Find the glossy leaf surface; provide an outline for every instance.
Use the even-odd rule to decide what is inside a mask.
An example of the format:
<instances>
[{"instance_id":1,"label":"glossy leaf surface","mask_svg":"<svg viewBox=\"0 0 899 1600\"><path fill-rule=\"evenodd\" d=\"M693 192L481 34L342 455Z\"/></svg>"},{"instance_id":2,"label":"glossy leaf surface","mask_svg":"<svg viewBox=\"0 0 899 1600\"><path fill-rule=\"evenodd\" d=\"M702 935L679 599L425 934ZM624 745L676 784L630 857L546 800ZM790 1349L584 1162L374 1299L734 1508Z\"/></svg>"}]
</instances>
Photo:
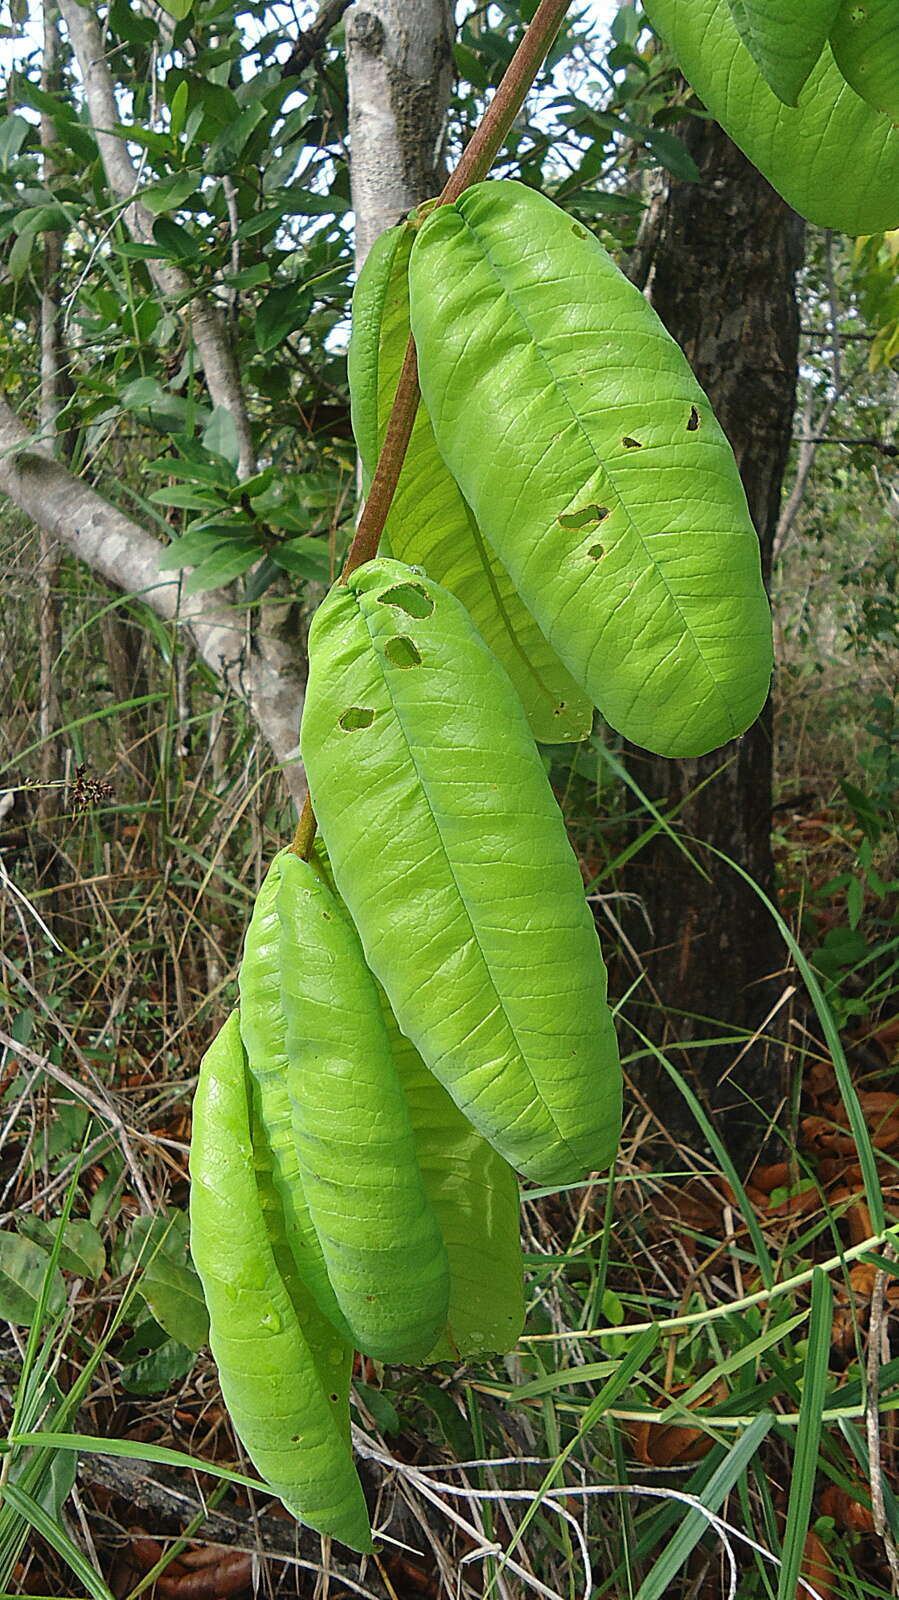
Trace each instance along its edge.
<instances>
[{"instance_id":1,"label":"glossy leaf surface","mask_svg":"<svg viewBox=\"0 0 899 1600\"><path fill-rule=\"evenodd\" d=\"M446 1324L449 1289L447 1257L438 1224L424 1188L408 1111L385 1027L379 996L355 931L328 888L310 864L284 851L277 905L282 931L281 979L294 1136L309 1213L321 1243L333 1290L358 1347L368 1355L391 1361L416 1361L426 1358Z\"/></svg>"},{"instance_id":2,"label":"glossy leaf surface","mask_svg":"<svg viewBox=\"0 0 899 1600\"><path fill-rule=\"evenodd\" d=\"M796 109L783 105L768 86L740 36L725 0L645 0L644 8L653 27L666 40L695 91L737 145L793 207L812 222L856 235L889 230L899 225L899 133L888 116L873 109L846 82L827 45L801 93Z\"/></svg>"},{"instance_id":3,"label":"glossy leaf surface","mask_svg":"<svg viewBox=\"0 0 899 1600\"><path fill-rule=\"evenodd\" d=\"M191 1247L210 1313L211 1343L229 1413L254 1465L297 1519L361 1551L372 1549L368 1517L348 1441L348 1391L352 1351L322 1316L295 1273L283 1230L272 1232L278 1211L261 1205L251 1133L248 1073L237 1013L233 1014L203 1059L194 1105L191 1156Z\"/></svg>"},{"instance_id":4,"label":"glossy leaf surface","mask_svg":"<svg viewBox=\"0 0 899 1600\"><path fill-rule=\"evenodd\" d=\"M381 984L377 985L383 1016L410 1117L419 1168L446 1247L450 1282L447 1328L427 1360L453 1360L512 1350L524 1323L524 1294L517 1178L505 1160L475 1130L399 1028ZM332 872L323 841L319 834L311 862L336 896Z\"/></svg>"},{"instance_id":5,"label":"glossy leaf surface","mask_svg":"<svg viewBox=\"0 0 899 1600\"><path fill-rule=\"evenodd\" d=\"M842 0L830 40L837 65L854 90L870 105L885 113L895 122L899 121L899 8L894 0Z\"/></svg>"},{"instance_id":6,"label":"glossy leaf surface","mask_svg":"<svg viewBox=\"0 0 899 1600\"><path fill-rule=\"evenodd\" d=\"M286 1237L298 1272L323 1313L349 1342L352 1337L329 1280L321 1244L309 1213L294 1135L288 1083L287 1026L281 991L282 963L282 930L276 902L280 887L285 851L276 855L258 895L247 934L239 976L241 1001L240 1026L252 1081L253 1120L257 1147L267 1146L272 1179L283 1213Z\"/></svg>"},{"instance_id":7,"label":"glossy leaf surface","mask_svg":"<svg viewBox=\"0 0 899 1600\"><path fill-rule=\"evenodd\" d=\"M592 724L592 705L569 674L517 594L509 574L489 544L438 451L427 409L421 402L386 528L391 555L418 566L462 600L480 634L505 666L527 712L535 738L547 743L586 738ZM369 252L354 294L352 332L348 361L354 432L365 472L372 476L386 428L409 337L408 262L414 234L410 226L401 226L381 235Z\"/></svg>"},{"instance_id":8,"label":"glossy leaf surface","mask_svg":"<svg viewBox=\"0 0 899 1600\"><path fill-rule=\"evenodd\" d=\"M310 670L301 741L314 805L329 847L336 882L360 933L368 964L383 984L399 1024L467 1117L509 1162L539 1182L569 1182L609 1163L617 1146L620 1110L620 1079L613 1022L606 1003L606 975L580 875L523 710L507 676L453 595L397 561L380 559L364 565L325 599L310 630Z\"/></svg>"},{"instance_id":9,"label":"glossy leaf surface","mask_svg":"<svg viewBox=\"0 0 899 1600\"><path fill-rule=\"evenodd\" d=\"M455 203L432 212L419 230L410 262L411 308L422 386L441 451L520 592L562 658L614 728L635 742L666 756L693 756L721 745L750 726L766 699L772 659L770 618L761 576L759 548L732 452L682 353L638 290L627 281L592 234L543 197L515 182L477 184Z\"/></svg>"},{"instance_id":10,"label":"glossy leaf surface","mask_svg":"<svg viewBox=\"0 0 899 1600\"><path fill-rule=\"evenodd\" d=\"M795 106L800 92L821 54L840 4L840 0L727 0L738 32L767 83L784 103Z\"/></svg>"}]
</instances>

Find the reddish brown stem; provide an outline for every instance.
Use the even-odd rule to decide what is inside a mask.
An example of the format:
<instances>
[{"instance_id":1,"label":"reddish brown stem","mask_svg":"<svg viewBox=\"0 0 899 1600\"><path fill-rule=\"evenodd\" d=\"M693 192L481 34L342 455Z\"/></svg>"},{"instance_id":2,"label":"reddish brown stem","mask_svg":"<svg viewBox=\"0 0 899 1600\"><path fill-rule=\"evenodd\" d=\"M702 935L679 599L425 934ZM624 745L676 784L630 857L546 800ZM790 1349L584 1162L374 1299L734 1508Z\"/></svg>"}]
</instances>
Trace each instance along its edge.
<instances>
[{"instance_id":1,"label":"reddish brown stem","mask_svg":"<svg viewBox=\"0 0 899 1600\"><path fill-rule=\"evenodd\" d=\"M437 202L439 206L454 202L466 188L486 176L558 32L572 0L542 0L490 104ZM366 502L339 581L344 584L351 572L376 555L409 444L420 398L415 341L410 337L384 440ZM316 824L308 792L291 850L307 860L315 837Z\"/></svg>"}]
</instances>

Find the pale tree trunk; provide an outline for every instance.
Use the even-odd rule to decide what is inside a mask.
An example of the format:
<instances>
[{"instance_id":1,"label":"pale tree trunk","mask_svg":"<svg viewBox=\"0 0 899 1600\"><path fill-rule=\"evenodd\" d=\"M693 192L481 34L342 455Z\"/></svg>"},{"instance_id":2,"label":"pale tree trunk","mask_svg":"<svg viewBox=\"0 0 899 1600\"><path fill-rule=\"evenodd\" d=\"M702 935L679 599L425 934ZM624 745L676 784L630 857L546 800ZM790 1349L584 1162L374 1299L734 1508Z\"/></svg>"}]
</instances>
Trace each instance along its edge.
<instances>
[{"instance_id":1,"label":"pale tree trunk","mask_svg":"<svg viewBox=\"0 0 899 1600\"><path fill-rule=\"evenodd\" d=\"M693 119L682 132L702 174L696 185L671 179L647 215L631 272L687 355L734 449L760 542L767 580L793 423L799 335L794 279L802 260L803 225L714 123ZM633 858L626 886L640 897L651 930L634 928L647 974L638 994L648 1005L636 1013L645 1031L667 1044L716 1035L718 1022L758 1030L786 991L786 954L770 915L738 874L709 852L691 847L709 876L704 879L664 835L659 835ZM676 826L730 856L771 895L774 877L770 838L772 791L772 722L770 702L754 727L740 739L698 760L666 761L632 749L628 764L643 789L660 807L679 806ZM766 1117L775 1115L781 1100L783 1051L758 1039L733 1067L740 1047L675 1052L673 1060L718 1119L720 1130L738 1158L758 1149ZM660 1069L653 1063L637 1068L638 1084L675 1136L695 1139L695 1124ZM782 1008L765 1031L781 1034L786 1019Z\"/></svg>"},{"instance_id":2,"label":"pale tree trunk","mask_svg":"<svg viewBox=\"0 0 899 1600\"><path fill-rule=\"evenodd\" d=\"M133 241L152 245L154 216L139 198L140 179L124 140L111 131L120 121L114 86L107 62L100 26L93 10L75 0L60 0L60 9L80 71L88 110L110 191L123 208L122 215ZM197 350L213 405L227 410L233 421L239 449L238 477L251 477L257 467L250 423L236 359L222 312L207 296L195 290L186 271L168 262L147 260L148 272L161 295L181 307Z\"/></svg>"},{"instance_id":3,"label":"pale tree trunk","mask_svg":"<svg viewBox=\"0 0 899 1600\"><path fill-rule=\"evenodd\" d=\"M442 185L444 124L451 85L453 22L450 0L360 0L346 13L346 27L352 198L355 214L356 265L361 265L374 239L420 202L438 193Z\"/></svg>"},{"instance_id":4,"label":"pale tree trunk","mask_svg":"<svg viewBox=\"0 0 899 1600\"><path fill-rule=\"evenodd\" d=\"M40 788L37 805L38 815L48 817L56 807L56 790L50 786L59 781L61 746L57 731L61 719L54 669L61 645L60 611L55 589L59 566L60 548L57 541L43 529L38 529L39 557L37 576L39 650L39 686ZM64 356L60 294L63 236L55 231L44 234L40 318L40 430L47 449L55 455L60 452L57 419L65 399ZM56 86L59 62L58 14L51 0L46 0L43 13L43 54L41 84L44 93L52 93ZM43 181L50 188L55 172L52 149L57 137L53 118L43 111L40 124Z\"/></svg>"}]
</instances>

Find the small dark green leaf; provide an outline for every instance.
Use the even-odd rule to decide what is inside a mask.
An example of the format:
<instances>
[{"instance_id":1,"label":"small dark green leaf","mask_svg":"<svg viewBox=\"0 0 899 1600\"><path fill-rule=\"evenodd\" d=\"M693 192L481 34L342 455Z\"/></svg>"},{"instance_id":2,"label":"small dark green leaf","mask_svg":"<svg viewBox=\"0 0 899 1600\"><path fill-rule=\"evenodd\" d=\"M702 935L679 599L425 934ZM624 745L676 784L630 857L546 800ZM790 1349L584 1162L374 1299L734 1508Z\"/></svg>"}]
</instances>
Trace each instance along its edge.
<instances>
[{"instance_id":1,"label":"small dark green leaf","mask_svg":"<svg viewBox=\"0 0 899 1600\"><path fill-rule=\"evenodd\" d=\"M312 304L312 293L308 290L299 289L294 285L285 285L270 291L258 307L255 320L255 339L259 353L266 353L276 348L290 334L305 324Z\"/></svg>"},{"instance_id":2,"label":"small dark green leaf","mask_svg":"<svg viewBox=\"0 0 899 1600\"><path fill-rule=\"evenodd\" d=\"M384 1391L377 1389L366 1383L356 1382L354 1388L359 1398L366 1407L380 1430L387 1435L400 1433L402 1425L396 1407Z\"/></svg>"},{"instance_id":3,"label":"small dark green leaf","mask_svg":"<svg viewBox=\"0 0 899 1600\"><path fill-rule=\"evenodd\" d=\"M70 1218L65 1225L58 1263L62 1269L93 1281L103 1272L106 1262L105 1248L99 1232L87 1219ZM18 1233L50 1252L59 1223L51 1225L35 1215L26 1214L18 1219Z\"/></svg>"},{"instance_id":4,"label":"small dark green leaf","mask_svg":"<svg viewBox=\"0 0 899 1600\"><path fill-rule=\"evenodd\" d=\"M165 215L157 218L153 226L153 234L154 238L167 257L180 260L191 259L199 254L199 242L187 228Z\"/></svg>"},{"instance_id":5,"label":"small dark green leaf","mask_svg":"<svg viewBox=\"0 0 899 1600\"><path fill-rule=\"evenodd\" d=\"M184 594L190 594L223 586L240 576L259 560L263 552L256 543L237 546L233 544L221 548L195 568L184 584Z\"/></svg>"},{"instance_id":6,"label":"small dark green leaf","mask_svg":"<svg viewBox=\"0 0 899 1600\"><path fill-rule=\"evenodd\" d=\"M196 1352L207 1343L209 1328L208 1316L198 1277L192 1267L176 1263L160 1253L140 1277L139 1290L159 1324L172 1339Z\"/></svg>"},{"instance_id":7,"label":"small dark green leaf","mask_svg":"<svg viewBox=\"0 0 899 1600\"><path fill-rule=\"evenodd\" d=\"M23 144L32 130L30 124L20 116L14 114L0 119L0 169L6 171L19 154Z\"/></svg>"},{"instance_id":8,"label":"small dark green leaf","mask_svg":"<svg viewBox=\"0 0 899 1600\"><path fill-rule=\"evenodd\" d=\"M276 545L270 552L271 559L280 567L293 575L316 581L328 581L330 577L330 553L325 540L302 537Z\"/></svg>"},{"instance_id":9,"label":"small dark green leaf","mask_svg":"<svg viewBox=\"0 0 899 1600\"><path fill-rule=\"evenodd\" d=\"M141 198L150 211L156 215L179 208L196 192L200 179L199 173L187 171L179 173L167 181L150 186L142 192ZM187 92L187 86L182 84L178 92Z\"/></svg>"},{"instance_id":10,"label":"small dark green leaf","mask_svg":"<svg viewBox=\"0 0 899 1600\"><path fill-rule=\"evenodd\" d=\"M16 1233L0 1230L0 1318L20 1326L30 1327L34 1318L43 1282L49 1266L49 1255L45 1249ZM66 1299L62 1277L54 1270L48 1302L48 1311L52 1314L60 1310Z\"/></svg>"},{"instance_id":11,"label":"small dark green leaf","mask_svg":"<svg viewBox=\"0 0 899 1600\"><path fill-rule=\"evenodd\" d=\"M195 1360L195 1352L167 1337L162 1344L148 1355L137 1360L123 1368L120 1378L121 1385L127 1392L146 1395L163 1393L190 1372Z\"/></svg>"},{"instance_id":12,"label":"small dark green leaf","mask_svg":"<svg viewBox=\"0 0 899 1600\"><path fill-rule=\"evenodd\" d=\"M644 134L644 142L664 167L675 176L685 181L694 182L699 181L700 175L697 165L684 143L678 136L660 129L649 129Z\"/></svg>"}]
</instances>

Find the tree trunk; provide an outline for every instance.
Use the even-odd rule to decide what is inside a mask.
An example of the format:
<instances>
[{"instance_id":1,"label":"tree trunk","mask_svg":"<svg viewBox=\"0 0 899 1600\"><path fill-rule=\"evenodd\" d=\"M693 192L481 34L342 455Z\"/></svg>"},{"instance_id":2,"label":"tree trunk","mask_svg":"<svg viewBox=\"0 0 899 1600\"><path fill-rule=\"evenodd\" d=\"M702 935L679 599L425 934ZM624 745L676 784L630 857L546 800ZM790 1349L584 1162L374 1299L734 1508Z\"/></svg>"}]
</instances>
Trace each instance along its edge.
<instances>
[{"instance_id":1,"label":"tree trunk","mask_svg":"<svg viewBox=\"0 0 899 1600\"><path fill-rule=\"evenodd\" d=\"M362 0L346 13L351 184L356 226L356 261L360 267L374 239L414 206L440 190L445 117L451 86L453 24L450 0Z\"/></svg>"},{"instance_id":2,"label":"tree trunk","mask_svg":"<svg viewBox=\"0 0 899 1600\"><path fill-rule=\"evenodd\" d=\"M767 582L794 415L799 329L794 277L802 261L803 225L714 122L692 119L683 134L702 175L694 184L671 179L647 212L631 273L684 350L734 449L761 545ZM658 1042L717 1036L727 1028L759 1030L785 989L784 950L768 912L737 872L703 848L690 848L709 876L706 880L662 833L633 858L626 887L640 897L647 920L634 932L647 974L636 995L635 1021ZM772 775L772 721L770 700L756 726L734 743L697 760L668 761L631 748L629 768L644 791L662 809L678 806L677 825L684 835L706 842L735 860L770 896L773 886L770 822ZM742 1039L732 1046L677 1052L672 1059L710 1109L738 1162L757 1152L767 1120L776 1114L782 1096L782 1050L759 1039L744 1051ZM639 1063L633 1076L671 1134L695 1142L696 1125L660 1067ZM765 1033L777 1032L779 1013Z\"/></svg>"}]
</instances>

